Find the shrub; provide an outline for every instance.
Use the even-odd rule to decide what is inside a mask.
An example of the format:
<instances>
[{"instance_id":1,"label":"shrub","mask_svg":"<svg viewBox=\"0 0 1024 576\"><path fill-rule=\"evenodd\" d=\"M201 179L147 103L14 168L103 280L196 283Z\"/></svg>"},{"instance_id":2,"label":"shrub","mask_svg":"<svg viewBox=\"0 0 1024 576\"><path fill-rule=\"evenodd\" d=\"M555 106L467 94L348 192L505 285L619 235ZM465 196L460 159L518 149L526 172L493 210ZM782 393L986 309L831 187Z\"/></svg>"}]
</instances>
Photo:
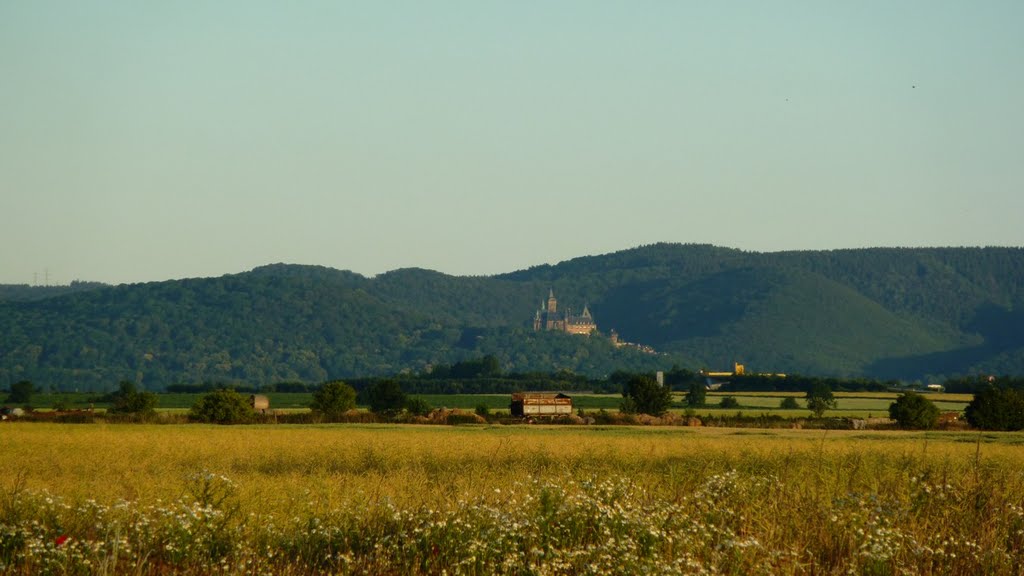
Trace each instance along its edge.
<instances>
[{"instance_id":1,"label":"shrub","mask_svg":"<svg viewBox=\"0 0 1024 576\"><path fill-rule=\"evenodd\" d=\"M706 388L704 384L696 380L691 382L686 397L686 405L692 408L703 407L706 402Z\"/></svg>"},{"instance_id":2,"label":"shrub","mask_svg":"<svg viewBox=\"0 0 1024 576\"><path fill-rule=\"evenodd\" d=\"M143 417L149 417L155 414L155 409L157 402L157 396L149 392L139 392L133 382L127 381L122 381L120 385L119 390L111 395L112 406L108 411L114 414L134 414Z\"/></svg>"},{"instance_id":3,"label":"shrub","mask_svg":"<svg viewBox=\"0 0 1024 576\"><path fill-rule=\"evenodd\" d=\"M402 410L406 404L406 397L397 381L388 379L375 382L368 387L365 391L366 402L370 407L371 411L379 414L392 415Z\"/></svg>"},{"instance_id":4,"label":"shrub","mask_svg":"<svg viewBox=\"0 0 1024 576\"><path fill-rule=\"evenodd\" d=\"M974 398L965 409L965 416L970 425L976 428L987 430L1015 431L1024 429L1024 393L1013 389L989 386L975 393Z\"/></svg>"},{"instance_id":5,"label":"shrub","mask_svg":"<svg viewBox=\"0 0 1024 576\"><path fill-rule=\"evenodd\" d=\"M322 415L330 420L337 420L345 413L355 408L357 392L350 386L341 381L332 381L326 383L315 392L310 406L313 411Z\"/></svg>"},{"instance_id":6,"label":"shrub","mask_svg":"<svg viewBox=\"0 0 1024 576\"><path fill-rule=\"evenodd\" d=\"M627 396L623 398L620 402L619 407L619 412L623 414L635 414L637 411L636 401L632 398Z\"/></svg>"},{"instance_id":7,"label":"shrub","mask_svg":"<svg viewBox=\"0 0 1024 576\"><path fill-rule=\"evenodd\" d=\"M254 413L247 399L234 390L228 389L219 389L204 395L193 405L189 413L190 419L201 422L224 424L233 424L249 422L253 419Z\"/></svg>"},{"instance_id":8,"label":"shrub","mask_svg":"<svg viewBox=\"0 0 1024 576\"><path fill-rule=\"evenodd\" d=\"M799 409L799 405L796 398L792 397L786 397L781 400L780 405L780 409Z\"/></svg>"},{"instance_id":9,"label":"shrub","mask_svg":"<svg viewBox=\"0 0 1024 576\"><path fill-rule=\"evenodd\" d=\"M490 416L490 411L489 407L485 404L481 403L476 406L475 411L476 415L486 419Z\"/></svg>"},{"instance_id":10,"label":"shrub","mask_svg":"<svg viewBox=\"0 0 1024 576\"><path fill-rule=\"evenodd\" d=\"M728 409L738 408L740 406L738 401L735 397L731 396L726 396L721 399L720 404L720 408L730 408Z\"/></svg>"},{"instance_id":11,"label":"shrub","mask_svg":"<svg viewBox=\"0 0 1024 576\"><path fill-rule=\"evenodd\" d=\"M405 404L405 409L411 414L418 416L425 416L431 412L432 408L428 402L422 398L418 397L411 397L413 398L408 398Z\"/></svg>"},{"instance_id":12,"label":"shrub","mask_svg":"<svg viewBox=\"0 0 1024 576\"><path fill-rule=\"evenodd\" d=\"M11 385L9 394L6 400L6 402L14 404L28 404L35 390L32 382L26 380L22 380Z\"/></svg>"},{"instance_id":13,"label":"shrub","mask_svg":"<svg viewBox=\"0 0 1024 576\"><path fill-rule=\"evenodd\" d=\"M910 429L933 429L937 424L940 411L937 406L925 397L915 392L909 391L900 396L889 407L890 418L896 421L901 428Z\"/></svg>"},{"instance_id":14,"label":"shrub","mask_svg":"<svg viewBox=\"0 0 1024 576\"><path fill-rule=\"evenodd\" d=\"M659 416L667 411L671 404L672 400L670 387L660 384L655 380L646 376L635 376L628 381L623 392L624 400L622 404L624 412L633 413L640 413ZM627 403L626 399L631 400L632 404Z\"/></svg>"}]
</instances>

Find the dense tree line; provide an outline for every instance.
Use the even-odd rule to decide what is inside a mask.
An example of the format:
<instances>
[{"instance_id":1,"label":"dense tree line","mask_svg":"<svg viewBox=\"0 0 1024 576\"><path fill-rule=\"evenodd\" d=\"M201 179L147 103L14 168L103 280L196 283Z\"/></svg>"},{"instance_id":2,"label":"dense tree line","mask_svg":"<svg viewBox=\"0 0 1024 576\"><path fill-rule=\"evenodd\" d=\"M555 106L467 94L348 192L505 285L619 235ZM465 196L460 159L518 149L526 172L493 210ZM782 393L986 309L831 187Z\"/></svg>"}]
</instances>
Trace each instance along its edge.
<instances>
[{"instance_id":1,"label":"dense tree line","mask_svg":"<svg viewBox=\"0 0 1024 576\"><path fill-rule=\"evenodd\" d=\"M705 246L659 244L491 277L460 278L418 269L399 270L372 278L324 267L275 265L236 275L124 286L77 285L63 291L42 292L26 287L0 290L0 387L26 379L53 388L104 391L124 379L147 391L178 383L217 382L259 387L276 382L318 383L331 379L435 371L438 379L464 376L445 372L443 368L471 371L484 368L459 364L469 359L492 355L503 373L566 370L600 380L615 370L650 372L672 364L721 370L740 359L754 371L816 374L849 380L861 377L940 380L952 374L1024 374L1024 249L882 249L762 254ZM562 309L588 304L603 332L615 328L624 340L653 346L659 354L612 346L604 336L586 338L531 332L530 318L549 288L555 290Z\"/></svg>"},{"instance_id":2,"label":"dense tree line","mask_svg":"<svg viewBox=\"0 0 1024 576\"><path fill-rule=\"evenodd\" d=\"M945 381L943 385L946 392L955 393L973 393L990 387L1005 388L1024 391L1024 377L996 376L981 375L979 376L952 378Z\"/></svg>"},{"instance_id":3,"label":"dense tree line","mask_svg":"<svg viewBox=\"0 0 1024 576\"><path fill-rule=\"evenodd\" d=\"M890 390L900 386L899 381L883 381L867 378L836 378L809 376L792 374L783 376L761 375L746 375L730 377L727 383L721 387L721 391L770 391L807 392L821 385L833 391L852 392L880 392Z\"/></svg>"},{"instance_id":4,"label":"dense tree line","mask_svg":"<svg viewBox=\"0 0 1024 576\"><path fill-rule=\"evenodd\" d=\"M68 285L56 285L46 286L22 284L0 284L0 301L34 301L61 296L72 293L92 290L109 286L109 285L97 282L73 281Z\"/></svg>"}]
</instances>

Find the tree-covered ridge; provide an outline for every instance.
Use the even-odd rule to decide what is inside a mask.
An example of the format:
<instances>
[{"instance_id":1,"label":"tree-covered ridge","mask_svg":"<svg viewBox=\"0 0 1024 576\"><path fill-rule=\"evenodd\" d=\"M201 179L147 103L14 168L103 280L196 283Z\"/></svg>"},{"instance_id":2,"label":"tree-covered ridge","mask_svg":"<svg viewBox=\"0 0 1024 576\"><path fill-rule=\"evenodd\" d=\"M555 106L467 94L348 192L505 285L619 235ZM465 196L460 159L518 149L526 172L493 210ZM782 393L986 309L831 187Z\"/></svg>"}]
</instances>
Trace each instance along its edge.
<instances>
[{"instance_id":1,"label":"tree-covered ridge","mask_svg":"<svg viewBox=\"0 0 1024 576\"><path fill-rule=\"evenodd\" d=\"M836 375L867 375L913 379L972 373L1024 373L1024 331L1019 329L1024 300L1024 251L1020 248L892 248L768 253L764 254L702 245L658 244L601 256L579 258L553 266L541 266L507 275L521 280L573 278L573 289L591 302L591 309L603 324L616 323L626 339L638 339L721 367L737 357L768 371L803 371ZM658 334L691 331L680 342L662 341Z\"/></svg>"},{"instance_id":2,"label":"tree-covered ridge","mask_svg":"<svg viewBox=\"0 0 1024 576\"><path fill-rule=\"evenodd\" d=\"M321 382L328 379L416 372L486 354L496 356L505 372L569 370L598 378L619 369L642 371L682 367L724 369L741 360L754 371L914 379L985 373L1024 374L1024 250L1013 248L873 249L763 254L703 245L658 244L490 277L456 277L421 269L403 269L372 277L323 267L276 264L222 277L115 286L90 286L40 299L0 299L0 386L26 379L64 388L109 389L126 378L149 390L181 382L244 382L258 385L278 381ZM660 354L614 346L602 335L589 338L531 331L531 318L550 288L557 294L560 308L588 305L604 335L614 328L624 340L653 346Z\"/></svg>"},{"instance_id":3,"label":"tree-covered ridge","mask_svg":"<svg viewBox=\"0 0 1024 576\"><path fill-rule=\"evenodd\" d=\"M335 378L428 369L432 365L457 361L482 351L497 353L509 367L525 370L554 368L603 374L622 364L637 369L654 368L654 357L629 349L614 349L606 339L577 339L561 334L535 334L520 327L494 328L463 326L458 317L487 318L499 325L509 314L496 320L486 312L508 304L460 303L446 290L405 288L428 296L408 302L389 288L389 278L371 280L352 273L295 266L275 266L257 269L251 273L212 278L112 287L43 302L0 303L3 355L0 382L28 379L62 387L100 390L127 378L153 390L177 382L238 382L265 383L290 380L317 382ZM532 308L527 306L519 323L524 326Z\"/></svg>"},{"instance_id":4,"label":"tree-covered ridge","mask_svg":"<svg viewBox=\"0 0 1024 576\"><path fill-rule=\"evenodd\" d=\"M34 301L61 296L72 293L91 290L108 286L104 283L80 281L75 280L68 285L38 286L23 284L0 284L0 301Z\"/></svg>"}]
</instances>

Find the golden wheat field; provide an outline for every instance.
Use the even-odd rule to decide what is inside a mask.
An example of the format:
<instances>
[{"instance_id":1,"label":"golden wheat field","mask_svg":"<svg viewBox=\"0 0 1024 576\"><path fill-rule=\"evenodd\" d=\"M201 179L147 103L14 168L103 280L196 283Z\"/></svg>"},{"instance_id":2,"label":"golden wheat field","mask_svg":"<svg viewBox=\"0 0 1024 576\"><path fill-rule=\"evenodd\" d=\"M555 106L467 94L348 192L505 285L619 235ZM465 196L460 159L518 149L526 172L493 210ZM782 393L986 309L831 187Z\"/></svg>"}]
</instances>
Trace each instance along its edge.
<instances>
[{"instance_id":1,"label":"golden wheat field","mask_svg":"<svg viewBox=\"0 0 1024 576\"><path fill-rule=\"evenodd\" d=\"M1021 574L1024 545L1024 435L989 433L767 430L629 427L327 425L317 426L75 425L25 423L0 426L0 448L5 464L0 471L0 567L11 574L314 574Z\"/></svg>"}]
</instances>

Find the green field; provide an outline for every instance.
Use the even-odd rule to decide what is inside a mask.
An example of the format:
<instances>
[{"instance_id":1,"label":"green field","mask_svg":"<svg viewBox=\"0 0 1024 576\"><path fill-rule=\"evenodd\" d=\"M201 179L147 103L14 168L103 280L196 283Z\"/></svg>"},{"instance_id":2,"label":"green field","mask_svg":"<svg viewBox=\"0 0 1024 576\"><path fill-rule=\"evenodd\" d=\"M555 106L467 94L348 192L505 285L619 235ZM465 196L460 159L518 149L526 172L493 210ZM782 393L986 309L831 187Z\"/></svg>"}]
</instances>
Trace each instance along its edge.
<instances>
[{"instance_id":1,"label":"green field","mask_svg":"<svg viewBox=\"0 0 1024 576\"><path fill-rule=\"evenodd\" d=\"M1024 433L866 432L638 427L339 425L249 426L0 424L0 441L6 464L0 473L0 572L16 574L312 574L861 574L1019 574L1024 533Z\"/></svg>"},{"instance_id":2,"label":"green field","mask_svg":"<svg viewBox=\"0 0 1024 576\"><path fill-rule=\"evenodd\" d=\"M707 395L707 407L695 410L696 415L733 415L739 412L745 415L776 414L786 417L805 418L811 414L807 409L779 410L779 401L788 396L797 397L799 405L803 406L803 395L796 393L742 393L730 394L713 392ZM836 393L837 408L826 413L831 416L850 417L887 417L889 406L899 394L892 393L841 393ZM455 395L411 395L423 399L433 408L454 408L473 410L480 405L486 405L490 411L508 411L511 397L507 394L459 394ZM87 408L96 395L80 394L38 394L33 397L33 406L47 410L60 401L70 408ZM574 394L574 408L590 411L602 409L613 412L618 410L622 396L606 394ZM303 410L308 408L312 400L312 393L269 393L271 407L282 410ZM929 398L943 411L962 412L972 396L961 394L927 394ZM164 410L187 410L198 398L199 394L159 394L158 408ZM727 394L735 397L740 405L739 409L717 409L717 405ZM672 411L678 413L685 412L683 395L677 393ZM104 404L95 404L96 408L106 408Z\"/></svg>"}]
</instances>

